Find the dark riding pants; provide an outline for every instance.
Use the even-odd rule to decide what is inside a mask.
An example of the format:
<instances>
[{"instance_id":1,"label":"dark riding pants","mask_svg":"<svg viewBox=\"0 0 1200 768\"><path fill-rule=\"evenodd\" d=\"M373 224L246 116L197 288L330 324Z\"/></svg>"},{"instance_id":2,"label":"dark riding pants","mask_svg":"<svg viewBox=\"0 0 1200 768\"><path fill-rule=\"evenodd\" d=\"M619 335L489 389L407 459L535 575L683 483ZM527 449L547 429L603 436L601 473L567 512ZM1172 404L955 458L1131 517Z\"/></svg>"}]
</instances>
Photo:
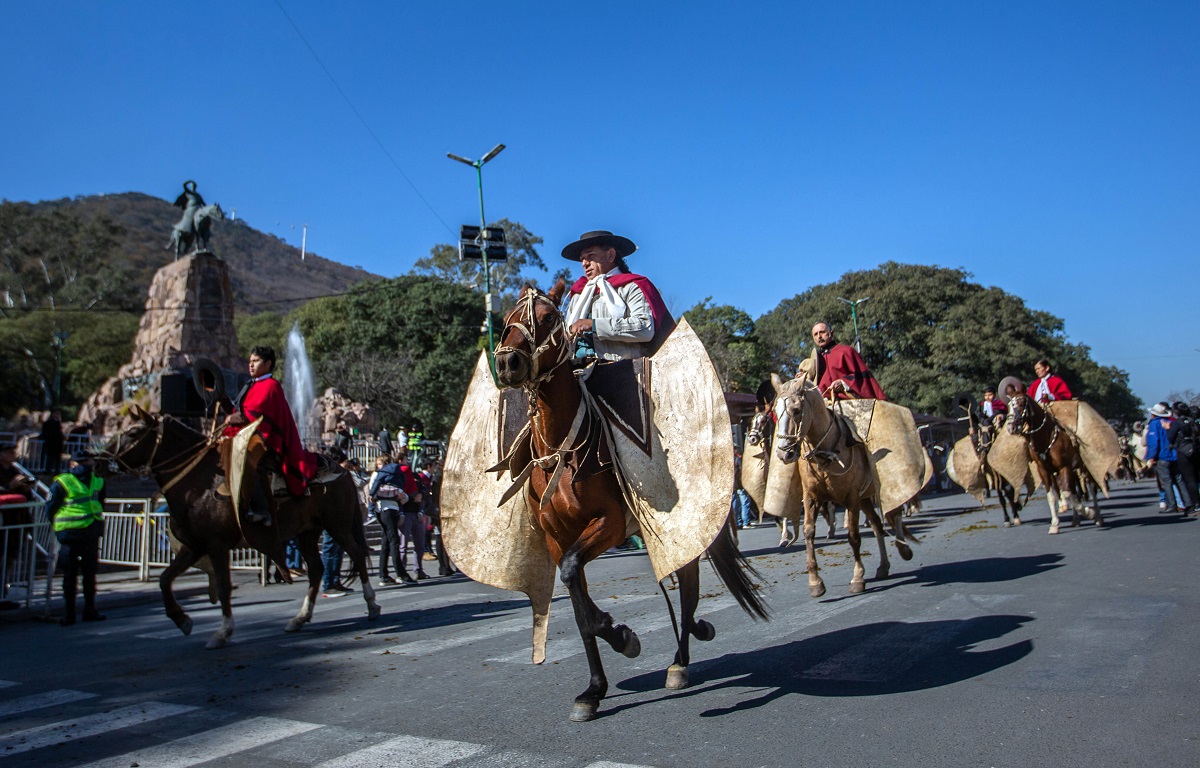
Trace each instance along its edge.
<instances>
[{"instance_id":1,"label":"dark riding pants","mask_svg":"<svg viewBox=\"0 0 1200 768\"><path fill-rule=\"evenodd\" d=\"M388 579L389 563L389 556L394 564L398 575L404 572L403 558L401 552L399 534L403 513L397 509L380 508L377 515L383 529L383 538L380 545L379 574L380 579Z\"/></svg>"}]
</instances>

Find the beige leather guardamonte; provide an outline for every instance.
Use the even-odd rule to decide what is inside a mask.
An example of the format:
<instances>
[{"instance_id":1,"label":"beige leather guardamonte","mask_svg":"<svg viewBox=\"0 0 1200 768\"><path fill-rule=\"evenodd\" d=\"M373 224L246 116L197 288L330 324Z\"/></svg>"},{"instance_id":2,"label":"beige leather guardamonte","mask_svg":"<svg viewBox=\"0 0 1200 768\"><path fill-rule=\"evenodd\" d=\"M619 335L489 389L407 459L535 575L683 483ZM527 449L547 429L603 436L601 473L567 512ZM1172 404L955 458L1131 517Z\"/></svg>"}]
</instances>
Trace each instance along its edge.
<instances>
[{"instance_id":1,"label":"beige leather guardamonte","mask_svg":"<svg viewBox=\"0 0 1200 768\"><path fill-rule=\"evenodd\" d=\"M765 441L758 445L744 444L744 448L741 466L741 483L760 513L760 523L764 514L764 510L771 446Z\"/></svg>"},{"instance_id":2,"label":"beige leather guardamonte","mask_svg":"<svg viewBox=\"0 0 1200 768\"><path fill-rule=\"evenodd\" d=\"M850 419L872 455L880 485L880 513L886 513L902 506L918 494L924 483L927 457L916 428L915 420L910 409L887 401L870 399L836 401L832 408Z\"/></svg>"},{"instance_id":3,"label":"beige leather guardamonte","mask_svg":"<svg viewBox=\"0 0 1200 768\"><path fill-rule=\"evenodd\" d=\"M931 459L928 452L922 449L922 453L924 457L924 468L921 483L921 488L925 487L935 475L935 470Z\"/></svg>"},{"instance_id":4,"label":"beige leather guardamonte","mask_svg":"<svg viewBox=\"0 0 1200 768\"><path fill-rule=\"evenodd\" d=\"M947 472L951 480L964 489L964 491L976 498L981 504L985 503L987 484L983 466L976 451L971 436L966 436L956 442L947 463Z\"/></svg>"},{"instance_id":5,"label":"beige leather guardamonte","mask_svg":"<svg viewBox=\"0 0 1200 768\"><path fill-rule=\"evenodd\" d=\"M260 417L237 432L232 439L232 448L230 458L230 468L228 482L236 517L240 521L243 515L243 487L246 464L246 457L250 441L264 417Z\"/></svg>"},{"instance_id":6,"label":"beige leather guardamonte","mask_svg":"<svg viewBox=\"0 0 1200 768\"><path fill-rule=\"evenodd\" d=\"M1120 461L1121 451L1118 437L1114 429L1087 402L1076 400L1062 400L1047 403L1047 408L1056 421L1074 437L1079 448L1081 456L1088 471L1107 497L1108 493L1107 477L1114 476Z\"/></svg>"},{"instance_id":7,"label":"beige leather guardamonte","mask_svg":"<svg viewBox=\"0 0 1200 768\"><path fill-rule=\"evenodd\" d=\"M1031 492L1038 482L1036 472L1031 471L1027 442L1024 436L1011 434L1005 426L995 431L987 456L988 465L994 470L1015 489L1025 487Z\"/></svg>"},{"instance_id":8,"label":"beige leather guardamonte","mask_svg":"<svg viewBox=\"0 0 1200 768\"><path fill-rule=\"evenodd\" d=\"M794 525L798 525L803 513L803 491L798 462L788 464L783 461L775 444L781 435L777 428L773 437L768 458L769 466L764 497L764 504L759 508L765 513L791 521Z\"/></svg>"},{"instance_id":9,"label":"beige leather guardamonte","mask_svg":"<svg viewBox=\"0 0 1200 768\"><path fill-rule=\"evenodd\" d=\"M531 601L533 614L533 664L544 662L549 608L554 587L555 565L548 551L543 530L528 506L526 493L517 493L500 508L496 503L512 481L506 473L488 474L486 470L500 460L497 438L501 401L490 375L486 353L481 353L448 445L444 463L440 500L443 541L451 560L469 578L491 586L525 593Z\"/></svg>"},{"instance_id":10,"label":"beige leather guardamonte","mask_svg":"<svg viewBox=\"0 0 1200 768\"><path fill-rule=\"evenodd\" d=\"M679 323L651 359L652 442L649 454L618 429L608 429L625 497L638 524L657 578L662 580L706 551L727 521L735 477L734 449L731 420L718 375L703 345L685 317Z\"/></svg>"}]
</instances>

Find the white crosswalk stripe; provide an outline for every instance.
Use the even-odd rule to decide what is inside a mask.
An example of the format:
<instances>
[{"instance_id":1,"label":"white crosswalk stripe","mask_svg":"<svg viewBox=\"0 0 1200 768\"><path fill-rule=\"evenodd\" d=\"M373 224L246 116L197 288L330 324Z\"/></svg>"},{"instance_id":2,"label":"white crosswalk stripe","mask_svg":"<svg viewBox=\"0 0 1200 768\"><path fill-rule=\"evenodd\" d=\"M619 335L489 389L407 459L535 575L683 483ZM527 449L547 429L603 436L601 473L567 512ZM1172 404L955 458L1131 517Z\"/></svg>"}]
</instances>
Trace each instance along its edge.
<instances>
[{"instance_id":1,"label":"white crosswalk stripe","mask_svg":"<svg viewBox=\"0 0 1200 768\"><path fill-rule=\"evenodd\" d=\"M56 690L48 692L30 695L0 703L0 719L43 708L95 698L96 694L86 693L81 691L67 690Z\"/></svg>"},{"instance_id":2,"label":"white crosswalk stripe","mask_svg":"<svg viewBox=\"0 0 1200 768\"><path fill-rule=\"evenodd\" d=\"M441 768L453 762L466 759L487 751L488 747L465 742L430 739L408 736L399 736L381 743L320 763L316 768L391 768L398 765L407 768Z\"/></svg>"},{"instance_id":3,"label":"white crosswalk stripe","mask_svg":"<svg viewBox=\"0 0 1200 768\"><path fill-rule=\"evenodd\" d=\"M0 755L6 757L91 736L102 734L172 716L194 711L198 707L148 702L149 703L128 706L109 712L86 716L79 718L51 723L7 734L0 738Z\"/></svg>"},{"instance_id":4,"label":"white crosswalk stripe","mask_svg":"<svg viewBox=\"0 0 1200 768\"><path fill-rule=\"evenodd\" d=\"M599 761L585 766L585 768L652 768L649 766L621 763L606 761Z\"/></svg>"},{"instance_id":5,"label":"white crosswalk stripe","mask_svg":"<svg viewBox=\"0 0 1200 768\"><path fill-rule=\"evenodd\" d=\"M184 768L215 759L232 755L322 727L316 724L266 717L256 717L248 720L223 726L147 748L89 763L83 768L127 768L133 764L144 768Z\"/></svg>"}]
</instances>

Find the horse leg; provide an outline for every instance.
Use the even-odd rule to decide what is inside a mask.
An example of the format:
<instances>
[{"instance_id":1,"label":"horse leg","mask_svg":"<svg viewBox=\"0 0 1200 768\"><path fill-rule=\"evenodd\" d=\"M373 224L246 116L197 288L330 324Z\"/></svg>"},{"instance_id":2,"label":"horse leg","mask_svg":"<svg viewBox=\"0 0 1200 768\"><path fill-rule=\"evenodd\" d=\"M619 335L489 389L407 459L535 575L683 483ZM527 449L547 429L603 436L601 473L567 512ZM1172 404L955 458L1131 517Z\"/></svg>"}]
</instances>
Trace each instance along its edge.
<instances>
[{"instance_id":1,"label":"horse leg","mask_svg":"<svg viewBox=\"0 0 1200 768\"><path fill-rule=\"evenodd\" d=\"M828 527L827 539L833 540L836 536L836 520L832 504L827 503L821 507L821 512L825 519Z\"/></svg>"},{"instance_id":2,"label":"horse leg","mask_svg":"<svg viewBox=\"0 0 1200 768\"><path fill-rule=\"evenodd\" d=\"M699 559L690 562L676 572L680 605L680 620L677 651L674 661L667 670L665 688L675 690L686 688L688 684L688 666L690 662L690 637L703 641L711 640L715 635L715 630L709 621L695 620L695 613L699 598Z\"/></svg>"},{"instance_id":3,"label":"horse leg","mask_svg":"<svg viewBox=\"0 0 1200 768\"><path fill-rule=\"evenodd\" d=\"M886 538L882 523L878 514L869 503L864 502L864 512L870 527L878 543L880 555L880 563L875 574L875 579L880 580L890 578L890 562L888 556L886 544Z\"/></svg>"},{"instance_id":4,"label":"horse leg","mask_svg":"<svg viewBox=\"0 0 1200 768\"><path fill-rule=\"evenodd\" d=\"M584 722L594 718L600 703L607 693L608 684L604 672L596 638L601 637L615 650L632 659L640 655L640 640L625 624L614 625L611 615L600 610L588 595L584 567L589 562L612 546L619 544L624 534L624 520L618 509L611 514L592 520L579 538L563 555L559 562L560 579L568 589L577 624L584 646L590 672L589 686L576 698L570 717L571 722Z\"/></svg>"},{"instance_id":5,"label":"horse leg","mask_svg":"<svg viewBox=\"0 0 1200 768\"><path fill-rule=\"evenodd\" d=\"M357 506L353 506L350 531L341 530L331 527L329 532L350 559L362 586L364 600L367 604L369 621L378 619L381 613L381 608L375 598L376 592L370 581L367 560L368 549L362 527L358 520ZM418 567L422 553L416 552Z\"/></svg>"},{"instance_id":6,"label":"horse leg","mask_svg":"<svg viewBox=\"0 0 1200 768\"><path fill-rule=\"evenodd\" d=\"M806 559L810 596L814 598L821 598L826 592L826 586L820 577L815 552L815 536L817 505L810 493L806 493L803 501L804 511L803 533L805 539Z\"/></svg>"},{"instance_id":7,"label":"horse leg","mask_svg":"<svg viewBox=\"0 0 1200 768\"><path fill-rule=\"evenodd\" d=\"M222 612L222 621L221 626L210 638L206 645L206 649L217 649L225 647L234 630L234 621L231 608L231 598L232 588L230 566L230 550L219 550L215 553L210 555L217 579L218 595Z\"/></svg>"},{"instance_id":8,"label":"horse leg","mask_svg":"<svg viewBox=\"0 0 1200 768\"><path fill-rule=\"evenodd\" d=\"M861 558L861 533L859 527L859 510L854 506L848 506L846 511L847 535L851 549L854 563L852 577L849 586L849 591L852 595L865 591L865 570ZM881 544L885 542L881 538Z\"/></svg>"},{"instance_id":9,"label":"horse leg","mask_svg":"<svg viewBox=\"0 0 1200 768\"><path fill-rule=\"evenodd\" d=\"M308 586L300 610L288 623L285 627L286 632L296 632L312 620L313 611L323 575L323 566L320 559L319 544L320 530L311 529L298 533L297 542L301 554L305 562L308 580Z\"/></svg>"},{"instance_id":10,"label":"horse leg","mask_svg":"<svg viewBox=\"0 0 1200 768\"><path fill-rule=\"evenodd\" d=\"M165 611L167 615L185 635L190 635L193 627L193 621L176 599L173 593L173 583L176 578L194 564L199 559L200 555L181 543L179 550L173 557L167 568L160 574L159 583L163 598Z\"/></svg>"},{"instance_id":11,"label":"horse leg","mask_svg":"<svg viewBox=\"0 0 1200 768\"><path fill-rule=\"evenodd\" d=\"M906 541L910 538L917 542L917 538L908 532L903 517L903 507L888 513L884 516L888 525L892 532L897 550L903 560L908 561L912 559L912 551ZM873 507L868 504L867 509L874 511Z\"/></svg>"}]
</instances>

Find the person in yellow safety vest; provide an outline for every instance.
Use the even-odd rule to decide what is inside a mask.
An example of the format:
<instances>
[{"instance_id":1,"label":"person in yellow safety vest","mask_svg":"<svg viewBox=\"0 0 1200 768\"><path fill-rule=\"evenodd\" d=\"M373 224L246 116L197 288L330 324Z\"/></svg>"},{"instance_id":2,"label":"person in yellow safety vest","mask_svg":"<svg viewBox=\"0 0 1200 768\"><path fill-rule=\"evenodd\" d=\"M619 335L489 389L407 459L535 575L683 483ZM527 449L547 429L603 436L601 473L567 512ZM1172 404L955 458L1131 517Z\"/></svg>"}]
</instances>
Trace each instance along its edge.
<instances>
[{"instance_id":1,"label":"person in yellow safety vest","mask_svg":"<svg viewBox=\"0 0 1200 768\"><path fill-rule=\"evenodd\" d=\"M99 555L99 540L104 533L103 508L105 492L103 479L93 473L93 456L85 451L78 451L72 457L68 472L57 476L52 484L46 510L47 518L52 521L55 534L61 546L58 558L64 571L63 588L65 611L59 623L66 627L76 622L76 577L82 573L84 599L83 622L103 621L106 617L98 612L95 605L97 572Z\"/></svg>"},{"instance_id":2,"label":"person in yellow safety vest","mask_svg":"<svg viewBox=\"0 0 1200 768\"><path fill-rule=\"evenodd\" d=\"M423 434L422 429L419 423L414 422L408 432L407 450L411 455L416 453L423 438Z\"/></svg>"}]
</instances>

